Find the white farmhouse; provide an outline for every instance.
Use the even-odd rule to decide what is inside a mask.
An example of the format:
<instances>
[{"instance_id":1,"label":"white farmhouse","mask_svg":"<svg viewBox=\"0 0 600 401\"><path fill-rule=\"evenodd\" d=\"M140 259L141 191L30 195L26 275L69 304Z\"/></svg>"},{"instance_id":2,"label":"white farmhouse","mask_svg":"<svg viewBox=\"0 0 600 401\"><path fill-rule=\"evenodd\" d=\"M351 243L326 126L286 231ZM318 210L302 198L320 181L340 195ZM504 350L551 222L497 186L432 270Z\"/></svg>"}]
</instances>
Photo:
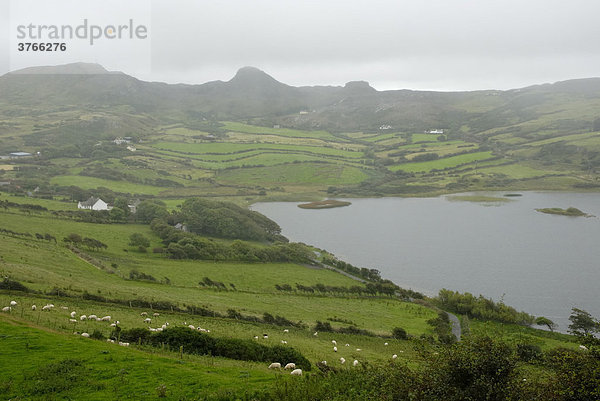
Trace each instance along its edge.
<instances>
[{"instance_id":1,"label":"white farmhouse","mask_svg":"<svg viewBox=\"0 0 600 401\"><path fill-rule=\"evenodd\" d=\"M97 210L108 210L110 209L107 203L102 200L103 199L92 197L89 198L89 199L83 202L78 202L78 209Z\"/></svg>"}]
</instances>

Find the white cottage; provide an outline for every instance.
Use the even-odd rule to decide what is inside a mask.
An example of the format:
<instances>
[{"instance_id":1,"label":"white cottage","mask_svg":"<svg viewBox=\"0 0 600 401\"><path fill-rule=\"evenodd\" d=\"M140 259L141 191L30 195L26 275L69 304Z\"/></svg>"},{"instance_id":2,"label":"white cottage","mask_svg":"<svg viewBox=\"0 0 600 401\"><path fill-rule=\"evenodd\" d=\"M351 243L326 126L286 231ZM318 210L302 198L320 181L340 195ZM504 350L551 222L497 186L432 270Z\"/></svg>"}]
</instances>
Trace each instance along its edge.
<instances>
[{"instance_id":1,"label":"white cottage","mask_svg":"<svg viewBox=\"0 0 600 401\"><path fill-rule=\"evenodd\" d=\"M92 197L89 198L89 199L83 202L78 202L78 209L97 210L108 210L110 209L107 203L102 200L103 199Z\"/></svg>"}]
</instances>

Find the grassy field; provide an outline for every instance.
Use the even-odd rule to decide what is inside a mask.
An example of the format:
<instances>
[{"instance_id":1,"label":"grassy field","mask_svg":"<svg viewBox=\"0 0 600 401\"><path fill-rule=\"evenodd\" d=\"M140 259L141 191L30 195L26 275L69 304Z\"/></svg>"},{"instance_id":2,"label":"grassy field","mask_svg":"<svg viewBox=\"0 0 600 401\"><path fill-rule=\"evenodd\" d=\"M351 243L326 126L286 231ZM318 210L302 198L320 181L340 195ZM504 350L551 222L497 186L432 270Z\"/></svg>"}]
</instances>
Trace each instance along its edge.
<instances>
[{"instance_id":1,"label":"grassy field","mask_svg":"<svg viewBox=\"0 0 600 401\"><path fill-rule=\"evenodd\" d=\"M455 167L466 164L472 163L476 161L485 160L489 159L493 157L492 152L486 151L488 152L480 152L470 153L424 162L417 162L398 165L390 168L390 170L395 171L401 170L408 172L417 172L430 171L435 169L438 170Z\"/></svg>"}]
</instances>

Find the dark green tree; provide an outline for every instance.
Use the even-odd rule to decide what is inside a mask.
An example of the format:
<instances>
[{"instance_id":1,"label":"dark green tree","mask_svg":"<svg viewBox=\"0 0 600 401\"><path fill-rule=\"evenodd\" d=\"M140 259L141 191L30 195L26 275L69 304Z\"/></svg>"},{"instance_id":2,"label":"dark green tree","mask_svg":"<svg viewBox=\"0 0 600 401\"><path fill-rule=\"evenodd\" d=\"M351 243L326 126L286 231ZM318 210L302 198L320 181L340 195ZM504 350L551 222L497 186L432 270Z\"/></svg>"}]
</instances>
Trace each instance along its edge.
<instances>
[{"instance_id":1,"label":"dark green tree","mask_svg":"<svg viewBox=\"0 0 600 401\"><path fill-rule=\"evenodd\" d=\"M569 326L569 332L575 335L580 336L584 336L591 335L595 333L600 332L600 323L591 316L587 311L576 308L572 308L572 312L569 318L571 322Z\"/></svg>"},{"instance_id":2,"label":"dark green tree","mask_svg":"<svg viewBox=\"0 0 600 401\"><path fill-rule=\"evenodd\" d=\"M148 247L150 246L150 242L148 238L146 238L143 234L139 233L134 233L130 235L130 240L129 245L134 247L138 247L138 248L141 252L145 252Z\"/></svg>"},{"instance_id":3,"label":"dark green tree","mask_svg":"<svg viewBox=\"0 0 600 401\"><path fill-rule=\"evenodd\" d=\"M547 326L550 331L553 332L556 327L556 324L551 320L545 317L541 316L539 317L537 317L535 321L536 325L541 326Z\"/></svg>"}]
</instances>

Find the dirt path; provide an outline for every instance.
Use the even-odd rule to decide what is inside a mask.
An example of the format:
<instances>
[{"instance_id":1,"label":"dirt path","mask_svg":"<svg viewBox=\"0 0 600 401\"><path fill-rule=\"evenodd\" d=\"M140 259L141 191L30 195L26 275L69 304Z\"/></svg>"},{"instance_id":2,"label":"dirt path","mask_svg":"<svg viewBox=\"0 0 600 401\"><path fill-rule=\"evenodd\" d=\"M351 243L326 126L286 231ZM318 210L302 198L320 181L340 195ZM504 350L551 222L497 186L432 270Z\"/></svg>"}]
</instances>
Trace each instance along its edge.
<instances>
[{"instance_id":1,"label":"dirt path","mask_svg":"<svg viewBox=\"0 0 600 401\"><path fill-rule=\"evenodd\" d=\"M461 327L460 322L456 315L455 315L451 313L447 312L449 318L452 324L452 334L456 337L457 341L461 341Z\"/></svg>"}]
</instances>

